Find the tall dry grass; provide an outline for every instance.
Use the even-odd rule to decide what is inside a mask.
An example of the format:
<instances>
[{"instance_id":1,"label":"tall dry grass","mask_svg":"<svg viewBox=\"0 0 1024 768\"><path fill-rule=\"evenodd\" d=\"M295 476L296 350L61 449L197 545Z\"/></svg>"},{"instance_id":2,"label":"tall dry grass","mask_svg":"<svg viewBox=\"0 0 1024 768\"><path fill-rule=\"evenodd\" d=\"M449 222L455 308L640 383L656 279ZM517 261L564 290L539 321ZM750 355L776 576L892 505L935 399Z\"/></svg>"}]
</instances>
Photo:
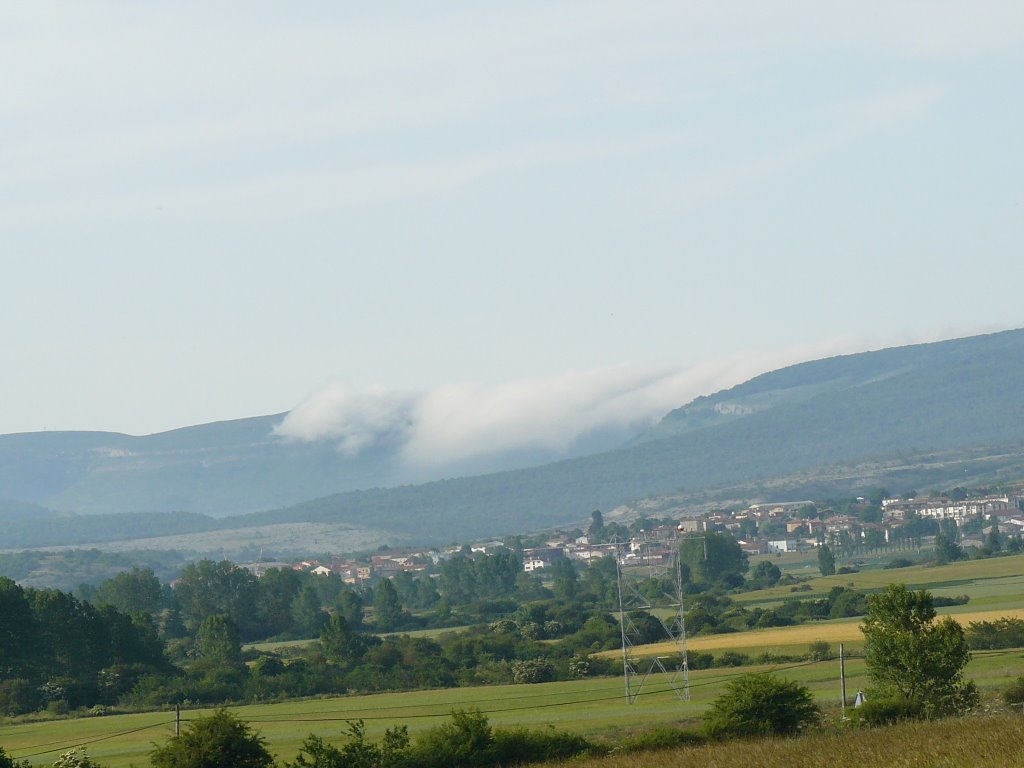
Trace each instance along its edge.
<instances>
[{"instance_id":1,"label":"tall dry grass","mask_svg":"<svg viewBox=\"0 0 1024 768\"><path fill-rule=\"evenodd\" d=\"M796 738L741 741L560 763L571 768L733 768L835 768L843 765L852 768L1007 768L1024 766L1024 716L1018 714L960 718L931 722L915 722L874 729L836 728L824 729Z\"/></svg>"}]
</instances>

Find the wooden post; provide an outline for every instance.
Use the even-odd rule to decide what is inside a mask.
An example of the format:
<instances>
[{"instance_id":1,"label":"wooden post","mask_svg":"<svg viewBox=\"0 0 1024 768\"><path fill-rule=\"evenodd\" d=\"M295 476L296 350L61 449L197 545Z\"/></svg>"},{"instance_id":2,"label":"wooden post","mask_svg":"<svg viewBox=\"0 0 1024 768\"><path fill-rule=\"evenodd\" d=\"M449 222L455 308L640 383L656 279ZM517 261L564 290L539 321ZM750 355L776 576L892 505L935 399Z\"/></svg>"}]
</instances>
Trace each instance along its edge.
<instances>
[{"instance_id":1,"label":"wooden post","mask_svg":"<svg viewBox=\"0 0 1024 768\"><path fill-rule=\"evenodd\" d=\"M846 692L845 669L845 660L844 647L843 643L840 643L840 651L839 655L840 663L841 691L841 703L842 719L846 718L845 712L846 706L846 700L847 696Z\"/></svg>"},{"instance_id":2,"label":"wooden post","mask_svg":"<svg viewBox=\"0 0 1024 768\"><path fill-rule=\"evenodd\" d=\"M175 736L180 736L180 724L181 720L180 715L180 704L176 703L175 708Z\"/></svg>"}]
</instances>

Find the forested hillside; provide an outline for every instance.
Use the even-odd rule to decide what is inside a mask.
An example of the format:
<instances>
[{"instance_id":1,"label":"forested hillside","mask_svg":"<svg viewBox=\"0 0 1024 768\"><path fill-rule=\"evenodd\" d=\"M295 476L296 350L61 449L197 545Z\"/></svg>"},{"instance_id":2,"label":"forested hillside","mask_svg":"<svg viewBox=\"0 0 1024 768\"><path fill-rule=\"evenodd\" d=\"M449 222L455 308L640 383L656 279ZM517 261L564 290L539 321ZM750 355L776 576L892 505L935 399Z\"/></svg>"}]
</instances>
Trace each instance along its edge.
<instances>
[{"instance_id":1,"label":"forested hillside","mask_svg":"<svg viewBox=\"0 0 1024 768\"><path fill-rule=\"evenodd\" d=\"M796 365L760 376L737 387L698 400L668 415L645 439L623 449L532 468L390 488L344 492L288 507L216 520L201 516L108 517L85 522L75 518L63 521L59 530L41 530L28 522L8 524L0 546L39 546L105 540L108 532L121 539L171 532L229 529L284 522L350 522L422 541L447 541L473 536L512 533L581 519L594 509L607 509L645 497L759 481L875 457L904 458L909 465L926 453L945 452L945 463L929 465L927 472L906 475L909 482L948 483L986 466L983 459L999 453L995 466L1002 473L1024 475L1019 453L1024 432L1024 330L846 356ZM262 460L237 471L237 484L251 483L264 508L275 506L275 496L258 494L273 474L261 474ZM306 463L293 456L298 477L312 476L325 469L311 453ZM182 497L199 492L196 484L183 481ZM314 495L319 484L310 480L307 495Z\"/></svg>"}]
</instances>

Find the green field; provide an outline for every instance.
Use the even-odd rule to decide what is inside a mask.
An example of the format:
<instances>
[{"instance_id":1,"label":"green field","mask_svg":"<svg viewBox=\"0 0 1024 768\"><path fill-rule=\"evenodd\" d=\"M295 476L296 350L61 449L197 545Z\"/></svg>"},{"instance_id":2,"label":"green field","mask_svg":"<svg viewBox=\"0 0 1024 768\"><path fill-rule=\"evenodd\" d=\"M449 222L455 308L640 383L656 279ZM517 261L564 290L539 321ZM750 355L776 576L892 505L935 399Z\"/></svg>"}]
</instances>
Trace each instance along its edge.
<instances>
[{"instance_id":1,"label":"green field","mask_svg":"<svg viewBox=\"0 0 1024 768\"><path fill-rule=\"evenodd\" d=\"M884 589L890 583L901 582L914 589L927 588L936 596L954 596L966 594L972 599L967 605L941 609L942 614L1008 608L1024 608L1024 555L1011 556L959 562L941 566L914 566L897 569L872 568L853 573L814 578L803 583L811 587L811 591L793 591L791 585L749 592L734 597L737 602L750 607L776 605L787 599L804 599L823 597L834 586L851 586L858 589L872 591ZM800 552L792 558L805 557Z\"/></svg>"},{"instance_id":2,"label":"green field","mask_svg":"<svg viewBox=\"0 0 1024 768\"><path fill-rule=\"evenodd\" d=\"M484 687L303 700L274 704L230 708L262 733L279 759L292 759L305 736L311 732L332 741L343 740L347 720L362 718L372 739L380 736L386 728L399 723L407 724L412 734L437 724L454 708L478 708L487 714L494 726L554 727L600 737L658 724L696 720L732 677L750 671L774 668L765 666L691 672L691 701L684 702L669 688L663 675L650 679L633 705L626 702L621 678L607 678L534 685ZM150 749L173 734L173 711L0 726L0 745L17 757L29 757L37 764L50 764L61 751L83 744L91 756L110 768L145 765ZM778 665L777 673L807 684L824 707L837 710L840 686L838 660ZM1024 673L1024 650L976 654L967 671L985 692L997 692L1010 679ZM862 660L854 658L847 660L847 689L850 696L867 684ZM191 710L182 712L183 723L202 713Z\"/></svg>"},{"instance_id":3,"label":"green field","mask_svg":"<svg viewBox=\"0 0 1024 768\"><path fill-rule=\"evenodd\" d=\"M305 736L312 732L330 741L343 739L347 720L364 719L370 738L379 737L387 727L404 722L412 734L441 722L453 708L480 708L495 726L554 727L600 737L653 725L696 720L731 677L770 666L695 671L691 673L691 701L681 702L663 677L652 677L635 703L626 703L621 678L606 678L533 685L479 687L303 700L231 708L263 734L280 760L292 759ZM970 594L969 604L945 609L962 620L1024 612L1024 556L956 563L948 566L877 570L810 580L810 592L791 593L786 587L738 595L737 601L751 605L820 596L838 584L876 591L897 580L941 594ZM0 745L18 758L29 757L36 765L51 764L60 752L82 744L92 757L110 768L147 765L150 750L173 733L173 712L164 712L0 725ZM698 650L736 650L753 655L768 650L796 655L805 653L810 640L843 641L854 655L860 646L857 618L741 633L690 638L689 647ZM975 653L967 672L990 698L1011 679L1024 674L1024 650ZM838 661L778 665L778 673L807 684L822 704L835 711L839 700ZM867 683L861 659L852 658L847 661L847 689L850 696ZM183 710L184 722L202 713Z\"/></svg>"}]
</instances>

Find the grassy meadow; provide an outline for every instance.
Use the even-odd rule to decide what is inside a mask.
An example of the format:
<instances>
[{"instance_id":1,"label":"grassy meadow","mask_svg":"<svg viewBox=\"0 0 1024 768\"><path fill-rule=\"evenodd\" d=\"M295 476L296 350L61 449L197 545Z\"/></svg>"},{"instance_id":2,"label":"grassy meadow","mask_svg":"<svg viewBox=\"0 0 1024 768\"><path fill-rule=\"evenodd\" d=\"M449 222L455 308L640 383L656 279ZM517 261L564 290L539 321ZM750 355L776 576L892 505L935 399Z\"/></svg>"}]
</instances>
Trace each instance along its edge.
<instances>
[{"instance_id":1,"label":"grassy meadow","mask_svg":"<svg viewBox=\"0 0 1024 768\"><path fill-rule=\"evenodd\" d=\"M343 741L348 720L364 719L370 738L379 738L387 727L405 723L412 734L442 722L453 708L480 708L496 727L558 728L601 739L659 724L668 725L697 720L730 679L750 671L775 669L779 675L807 684L823 708L835 714L839 706L839 661L704 670L691 672L691 701L682 701L668 685L664 674L651 677L633 704L626 703L621 678L602 678L544 684L482 687L300 700L280 703L231 707L231 711L252 724L266 739L279 760L293 759L302 740L311 732L331 741ZM17 757L29 757L36 765L51 764L60 751L82 744L93 758L109 768L147 765L150 750L173 734L174 712L164 712L0 725L0 745ZM990 697L1012 678L1024 673L1024 651L976 653L967 672ZM846 664L848 696L868 685L862 659L850 658ZM204 712L182 710L183 724Z\"/></svg>"},{"instance_id":2,"label":"grassy meadow","mask_svg":"<svg viewBox=\"0 0 1024 768\"><path fill-rule=\"evenodd\" d=\"M844 728L833 728L794 738L741 741L682 748L650 753L614 755L610 757L568 761L558 764L578 768L741 768L834 768L839 765L860 768L963 768L967 766L985 766L989 768L1013 768L1024 765L1024 719L1018 713L989 717L980 717L954 721L912 722L868 731Z\"/></svg>"},{"instance_id":3,"label":"grassy meadow","mask_svg":"<svg viewBox=\"0 0 1024 768\"><path fill-rule=\"evenodd\" d=\"M559 728L602 739L654 725L696 721L729 680L748 671L771 669L810 688L821 705L834 714L839 704L839 663L830 661L691 671L691 700L681 701L662 675L651 677L634 703L626 703L622 679L613 677L530 685L496 686L312 699L230 708L261 732L280 761L293 759L302 740L312 732L330 741L343 740L348 720L364 719L370 738L379 738L387 727L405 723L412 734L442 722L453 708L479 708L496 727ZM717 765L812 766L835 764L835 755L842 754L849 765L1024 765L1024 718L972 719L953 729L922 723L869 732L817 733L800 739L716 745L654 755L628 756L572 763L583 768L707 764ZM807 581L812 590L793 593L788 586L737 595L738 602L754 605L820 596L836 585L878 590L895 580L930 589L936 594L970 595L969 604L943 609L963 623L1007 615L1024 616L1024 555L930 567L921 566L889 570L876 569ZM0 722L0 745L17 758L27 757L37 765L50 765L61 751L82 745L94 759L109 768L147 765L149 752L173 733L174 712L163 712L30 722ZM738 633L690 637L688 648L704 651L734 650L755 656L765 651L802 656L812 641L843 642L851 656L846 663L848 695L868 685L862 660L856 657L862 641L857 618ZM989 700L1024 670L1024 650L976 652L967 670ZM662 654L675 648L653 645L636 649L638 653ZM970 760L992 744L992 761ZM183 723L203 713L190 710L181 712ZM921 747L897 749L902 738Z\"/></svg>"}]
</instances>

